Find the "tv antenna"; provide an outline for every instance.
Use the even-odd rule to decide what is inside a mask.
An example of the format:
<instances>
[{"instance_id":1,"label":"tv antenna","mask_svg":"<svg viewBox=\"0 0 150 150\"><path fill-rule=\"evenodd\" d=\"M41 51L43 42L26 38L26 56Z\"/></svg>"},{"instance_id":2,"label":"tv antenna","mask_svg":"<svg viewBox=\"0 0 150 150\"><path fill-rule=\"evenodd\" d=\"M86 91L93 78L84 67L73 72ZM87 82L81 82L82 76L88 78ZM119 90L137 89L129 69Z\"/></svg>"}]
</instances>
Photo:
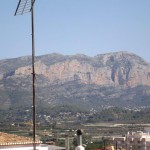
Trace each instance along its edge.
<instances>
[{"instance_id":1,"label":"tv antenna","mask_svg":"<svg viewBox=\"0 0 150 150\"><path fill-rule=\"evenodd\" d=\"M32 77L33 81L32 79L33 83L32 85L33 91L33 146L34 150L36 150L36 105L35 90L35 65L34 67L35 61L35 45L34 30L34 6L35 0L19 0L16 10L14 15L16 16L17 15L23 15L25 13L31 12L31 17L32 33Z\"/></svg>"}]
</instances>

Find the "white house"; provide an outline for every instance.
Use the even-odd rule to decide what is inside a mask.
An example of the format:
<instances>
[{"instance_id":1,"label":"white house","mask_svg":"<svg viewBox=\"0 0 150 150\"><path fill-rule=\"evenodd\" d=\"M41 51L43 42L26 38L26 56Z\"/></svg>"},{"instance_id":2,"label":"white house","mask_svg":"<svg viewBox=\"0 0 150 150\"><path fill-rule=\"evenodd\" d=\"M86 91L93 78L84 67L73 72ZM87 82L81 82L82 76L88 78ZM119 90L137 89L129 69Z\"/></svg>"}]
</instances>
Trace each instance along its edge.
<instances>
[{"instance_id":1,"label":"white house","mask_svg":"<svg viewBox=\"0 0 150 150\"><path fill-rule=\"evenodd\" d=\"M33 140L27 137L18 136L14 134L11 134L0 132L0 150L33 150ZM36 146L36 150L48 150L48 145L42 144L42 142L37 140L36 140L35 144Z\"/></svg>"},{"instance_id":2,"label":"white house","mask_svg":"<svg viewBox=\"0 0 150 150\"><path fill-rule=\"evenodd\" d=\"M133 149L140 150L150 150L150 136L149 132L143 133L145 132L139 131L135 132L129 132L124 136L126 137L116 137L112 140L114 140L114 144L117 150L117 148L118 148L122 150L135 150Z\"/></svg>"},{"instance_id":3,"label":"white house","mask_svg":"<svg viewBox=\"0 0 150 150\"><path fill-rule=\"evenodd\" d=\"M0 145L0 150L33 150L33 144L26 144L28 143L24 144L19 144L15 143L13 144L9 145L11 144L5 145ZM38 144L36 144L36 150L48 150L48 145Z\"/></svg>"}]
</instances>

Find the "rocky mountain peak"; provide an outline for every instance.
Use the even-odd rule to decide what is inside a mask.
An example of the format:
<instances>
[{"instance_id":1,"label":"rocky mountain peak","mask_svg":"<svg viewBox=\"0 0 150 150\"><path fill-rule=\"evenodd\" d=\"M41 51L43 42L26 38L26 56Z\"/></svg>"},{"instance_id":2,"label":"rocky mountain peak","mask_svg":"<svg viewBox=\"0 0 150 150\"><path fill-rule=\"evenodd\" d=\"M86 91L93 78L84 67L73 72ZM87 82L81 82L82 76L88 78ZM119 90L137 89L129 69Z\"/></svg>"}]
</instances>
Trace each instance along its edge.
<instances>
[{"instance_id":1,"label":"rocky mountain peak","mask_svg":"<svg viewBox=\"0 0 150 150\"><path fill-rule=\"evenodd\" d=\"M134 54L126 52L117 52L115 53L110 53L98 55L94 57L90 57L85 55L77 54L79 55L70 55L52 54L40 56L36 57L35 67L36 77L36 86L38 93L37 99L43 102L47 108L50 104L50 106L54 106L68 104L77 106L78 102L83 108L93 108L98 109L103 106L126 106L130 105L134 106L138 106L145 105L150 105L149 101L150 87L150 64L146 62L140 57ZM8 108L12 105L17 106L27 105L31 105L32 74L32 65L31 56L21 57L12 59L0 60L0 91L1 95L0 99L0 103L4 108Z\"/></svg>"},{"instance_id":2,"label":"rocky mountain peak","mask_svg":"<svg viewBox=\"0 0 150 150\"><path fill-rule=\"evenodd\" d=\"M136 55L131 53L125 52L118 52L114 53L110 53L94 56L96 57L89 57L85 55L77 54L79 55L69 56L65 56L57 54L46 55L42 56L36 58L35 69L36 73L45 77L52 83L57 81L62 82L66 82L78 80L83 83L88 84L95 84L101 86L115 86L134 87L138 85L142 85L149 86L150 84L149 80L150 69L150 65L143 60L143 59ZM25 76L31 74L32 72L31 64L27 66L25 62L25 65L17 68L14 70L14 74L8 74L11 75L23 75ZM20 62L23 62L28 61L29 57L22 57L24 58L20 58Z\"/></svg>"}]
</instances>

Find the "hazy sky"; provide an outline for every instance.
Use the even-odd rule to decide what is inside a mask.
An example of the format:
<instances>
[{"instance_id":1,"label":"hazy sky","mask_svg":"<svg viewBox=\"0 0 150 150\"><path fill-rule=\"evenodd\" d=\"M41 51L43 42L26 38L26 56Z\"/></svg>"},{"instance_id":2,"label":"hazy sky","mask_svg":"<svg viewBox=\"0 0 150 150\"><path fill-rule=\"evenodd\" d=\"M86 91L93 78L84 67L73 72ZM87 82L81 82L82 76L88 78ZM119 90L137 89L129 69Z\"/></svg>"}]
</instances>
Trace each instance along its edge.
<instances>
[{"instance_id":1,"label":"hazy sky","mask_svg":"<svg viewBox=\"0 0 150 150\"><path fill-rule=\"evenodd\" d=\"M150 62L150 0L36 0L35 7L35 41L36 55L48 54L53 52L58 53L70 55L80 53L92 56L100 54L118 51L127 51L132 52L140 56L149 62ZM20 56L31 55L31 20L30 13L26 14L22 16L14 16L15 10L19 0L0 0L0 50L1 52L0 59L12 58Z\"/></svg>"}]
</instances>

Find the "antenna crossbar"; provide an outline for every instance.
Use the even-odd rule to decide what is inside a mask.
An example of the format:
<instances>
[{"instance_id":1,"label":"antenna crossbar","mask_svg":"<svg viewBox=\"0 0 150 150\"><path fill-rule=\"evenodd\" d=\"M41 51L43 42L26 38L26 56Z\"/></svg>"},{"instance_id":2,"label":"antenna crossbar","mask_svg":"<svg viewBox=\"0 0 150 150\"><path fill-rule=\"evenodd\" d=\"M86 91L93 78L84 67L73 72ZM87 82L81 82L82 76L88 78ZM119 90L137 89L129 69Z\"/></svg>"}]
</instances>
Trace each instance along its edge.
<instances>
[{"instance_id":1,"label":"antenna crossbar","mask_svg":"<svg viewBox=\"0 0 150 150\"><path fill-rule=\"evenodd\" d=\"M19 0L16 10L14 15L16 16L17 15L24 15L22 14L27 13L31 11L34 4L35 0L31 1L33 0Z\"/></svg>"}]
</instances>

